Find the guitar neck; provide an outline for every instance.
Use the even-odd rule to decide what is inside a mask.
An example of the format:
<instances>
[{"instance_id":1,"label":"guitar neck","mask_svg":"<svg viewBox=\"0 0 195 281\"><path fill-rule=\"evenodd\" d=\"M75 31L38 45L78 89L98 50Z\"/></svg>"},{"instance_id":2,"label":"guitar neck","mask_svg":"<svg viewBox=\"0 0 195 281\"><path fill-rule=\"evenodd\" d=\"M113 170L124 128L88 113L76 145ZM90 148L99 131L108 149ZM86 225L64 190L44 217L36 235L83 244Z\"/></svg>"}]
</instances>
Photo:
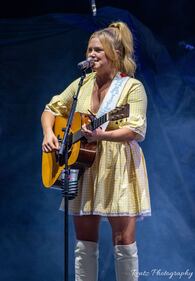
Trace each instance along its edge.
<instances>
[{"instance_id":1,"label":"guitar neck","mask_svg":"<svg viewBox=\"0 0 195 281\"><path fill-rule=\"evenodd\" d=\"M107 113L98 118L93 118L95 119L91 121L91 123L86 126L87 128L88 129L92 131L99 127L103 124L108 121L108 115ZM73 134L72 137L72 142L73 144L80 140L83 137L81 133L81 130L79 130Z\"/></svg>"}]
</instances>

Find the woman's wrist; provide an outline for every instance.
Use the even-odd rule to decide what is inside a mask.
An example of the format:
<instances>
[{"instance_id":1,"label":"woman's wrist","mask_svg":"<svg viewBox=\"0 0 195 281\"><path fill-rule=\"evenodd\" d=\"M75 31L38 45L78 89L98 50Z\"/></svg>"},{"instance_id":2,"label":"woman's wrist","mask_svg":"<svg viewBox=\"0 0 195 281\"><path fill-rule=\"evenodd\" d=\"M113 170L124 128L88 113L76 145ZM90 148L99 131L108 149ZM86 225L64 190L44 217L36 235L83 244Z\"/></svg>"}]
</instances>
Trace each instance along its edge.
<instances>
[{"instance_id":1,"label":"woman's wrist","mask_svg":"<svg viewBox=\"0 0 195 281\"><path fill-rule=\"evenodd\" d=\"M46 127L45 129L44 127L43 134L44 136L49 134L53 133L53 128L51 127Z\"/></svg>"},{"instance_id":2,"label":"woman's wrist","mask_svg":"<svg viewBox=\"0 0 195 281\"><path fill-rule=\"evenodd\" d=\"M127 128L121 128L121 129L106 131L102 131L102 133L98 139L98 140L105 141L119 142L130 141L135 139L137 134L136 133L132 131Z\"/></svg>"},{"instance_id":3,"label":"woman's wrist","mask_svg":"<svg viewBox=\"0 0 195 281\"><path fill-rule=\"evenodd\" d=\"M98 140L103 141L115 141L111 139L114 137L113 136L113 131L102 131L98 138Z\"/></svg>"}]
</instances>

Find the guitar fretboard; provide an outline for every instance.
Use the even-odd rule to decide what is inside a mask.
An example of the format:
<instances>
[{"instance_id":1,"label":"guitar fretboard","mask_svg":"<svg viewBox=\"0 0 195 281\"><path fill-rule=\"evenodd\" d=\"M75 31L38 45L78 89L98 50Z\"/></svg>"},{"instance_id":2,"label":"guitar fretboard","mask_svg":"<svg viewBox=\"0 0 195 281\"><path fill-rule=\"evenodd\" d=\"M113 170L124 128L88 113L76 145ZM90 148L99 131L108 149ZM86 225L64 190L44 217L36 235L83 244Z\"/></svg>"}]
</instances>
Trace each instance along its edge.
<instances>
[{"instance_id":1,"label":"guitar fretboard","mask_svg":"<svg viewBox=\"0 0 195 281\"><path fill-rule=\"evenodd\" d=\"M107 113L102 116L96 119L95 117L94 120L92 120L90 124L87 125L87 129L88 129L92 131L94 130L103 124L108 121L107 118ZM81 130L79 130L73 134L72 138L72 142L73 144L80 140L83 137L81 133Z\"/></svg>"}]
</instances>

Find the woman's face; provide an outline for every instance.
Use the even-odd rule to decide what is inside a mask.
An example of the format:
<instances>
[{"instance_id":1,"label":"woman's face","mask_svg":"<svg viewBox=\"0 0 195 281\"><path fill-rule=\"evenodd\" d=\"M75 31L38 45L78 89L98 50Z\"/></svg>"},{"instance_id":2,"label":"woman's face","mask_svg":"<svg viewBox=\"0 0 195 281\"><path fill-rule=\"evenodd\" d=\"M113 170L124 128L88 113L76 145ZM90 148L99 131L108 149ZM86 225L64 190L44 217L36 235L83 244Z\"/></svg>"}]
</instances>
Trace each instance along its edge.
<instances>
[{"instance_id":1,"label":"woman's face","mask_svg":"<svg viewBox=\"0 0 195 281\"><path fill-rule=\"evenodd\" d=\"M105 52L104 51L103 47L100 41L97 37L93 37L89 42L87 53L88 53L88 57L94 58L93 59L95 63L92 69L97 72L103 70L109 70L109 68L112 68L111 63L106 56Z\"/></svg>"}]
</instances>

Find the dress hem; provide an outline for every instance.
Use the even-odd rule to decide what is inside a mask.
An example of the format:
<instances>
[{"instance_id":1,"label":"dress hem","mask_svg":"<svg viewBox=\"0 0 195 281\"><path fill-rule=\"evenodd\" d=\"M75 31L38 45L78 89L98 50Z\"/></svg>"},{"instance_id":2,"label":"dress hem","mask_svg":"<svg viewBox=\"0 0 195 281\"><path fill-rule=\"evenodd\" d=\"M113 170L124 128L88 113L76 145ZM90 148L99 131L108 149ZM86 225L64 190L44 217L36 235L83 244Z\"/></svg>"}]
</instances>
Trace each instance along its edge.
<instances>
[{"instance_id":1,"label":"dress hem","mask_svg":"<svg viewBox=\"0 0 195 281\"><path fill-rule=\"evenodd\" d=\"M106 213L94 211L92 212L81 212L83 211L77 212L73 212L69 211L69 215L77 216L94 215L98 215L104 217L124 216L135 217L139 220L141 220L145 217L147 217L151 216L151 211L144 211L140 213L130 213L126 212L120 213ZM64 208L60 206L59 210L62 211L64 211Z\"/></svg>"}]
</instances>

